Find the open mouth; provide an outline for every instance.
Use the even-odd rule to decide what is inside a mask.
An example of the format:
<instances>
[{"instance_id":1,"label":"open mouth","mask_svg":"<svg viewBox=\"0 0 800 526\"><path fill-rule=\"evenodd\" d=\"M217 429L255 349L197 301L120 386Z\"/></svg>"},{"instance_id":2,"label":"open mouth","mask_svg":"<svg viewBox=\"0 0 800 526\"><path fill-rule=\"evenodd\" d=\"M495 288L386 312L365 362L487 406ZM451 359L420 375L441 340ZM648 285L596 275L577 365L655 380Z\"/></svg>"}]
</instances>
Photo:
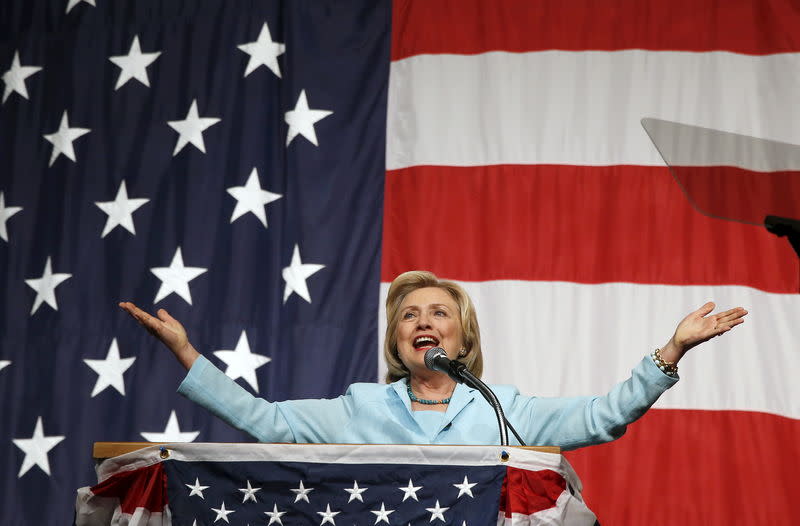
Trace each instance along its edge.
<instances>
[{"instance_id":1,"label":"open mouth","mask_svg":"<svg viewBox=\"0 0 800 526\"><path fill-rule=\"evenodd\" d=\"M432 336L428 335L422 335L415 338L412 343L415 350L420 351L425 351L431 348L433 348L439 345L439 340Z\"/></svg>"}]
</instances>

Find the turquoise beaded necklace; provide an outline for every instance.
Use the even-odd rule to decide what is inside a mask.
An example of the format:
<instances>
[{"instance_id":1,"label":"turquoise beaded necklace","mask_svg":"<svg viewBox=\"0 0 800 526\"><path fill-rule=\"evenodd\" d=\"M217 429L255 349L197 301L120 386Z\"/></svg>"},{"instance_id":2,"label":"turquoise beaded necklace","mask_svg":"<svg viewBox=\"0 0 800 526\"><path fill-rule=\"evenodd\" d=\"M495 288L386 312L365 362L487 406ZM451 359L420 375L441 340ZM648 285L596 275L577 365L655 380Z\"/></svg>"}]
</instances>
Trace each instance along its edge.
<instances>
[{"instance_id":1,"label":"turquoise beaded necklace","mask_svg":"<svg viewBox=\"0 0 800 526\"><path fill-rule=\"evenodd\" d=\"M419 403L424 405L428 405L449 404L451 400L451 396L445 399L440 400L436 400L422 399L418 398L413 394L410 382L407 382L407 392L411 401Z\"/></svg>"}]
</instances>

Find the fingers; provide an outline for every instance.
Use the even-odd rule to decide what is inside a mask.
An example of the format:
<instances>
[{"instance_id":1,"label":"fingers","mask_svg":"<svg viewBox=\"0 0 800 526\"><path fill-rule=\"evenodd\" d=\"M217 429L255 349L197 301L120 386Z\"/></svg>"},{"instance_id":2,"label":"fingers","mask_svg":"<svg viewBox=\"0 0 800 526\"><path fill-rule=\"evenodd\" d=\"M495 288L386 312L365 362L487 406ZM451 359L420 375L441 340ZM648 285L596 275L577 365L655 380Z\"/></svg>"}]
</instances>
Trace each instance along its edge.
<instances>
[{"instance_id":1,"label":"fingers","mask_svg":"<svg viewBox=\"0 0 800 526\"><path fill-rule=\"evenodd\" d=\"M155 317L140 309L130 302L120 302L118 306L131 316L152 335L158 339L177 356L180 362L188 369L198 354L188 341L185 331L181 324L176 320L164 309L158 309Z\"/></svg>"},{"instance_id":2,"label":"fingers","mask_svg":"<svg viewBox=\"0 0 800 526\"><path fill-rule=\"evenodd\" d=\"M717 315L717 320L721 322L727 322L733 320L742 318L749 313L743 307L737 307L732 309L728 310Z\"/></svg>"},{"instance_id":3,"label":"fingers","mask_svg":"<svg viewBox=\"0 0 800 526\"><path fill-rule=\"evenodd\" d=\"M131 302L121 302L117 305L121 308L133 316L134 316L138 313L145 313Z\"/></svg>"},{"instance_id":4,"label":"fingers","mask_svg":"<svg viewBox=\"0 0 800 526\"><path fill-rule=\"evenodd\" d=\"M715 337L730 331L734 327L744 322L744 317L749 313L743 307L737 307L723 312L713 317L715 325L714 327Z\"/></svg>"},{"instance_id":5,"label":"fingers","mask_svg":"<svg viewBox=\"0 0 800 526\"><path fill-rule=\"evenodd\" d=\"M717 324L723 324L731 322L737 320L743 320L741 319L749 313L743 307L737 307L723 312L718 314L713 317Z\"/></svg>"},{"instance_id":6,"label":"fingers","mask_svg":"<svg viewBox=\"0 0 800 526\"><path fill-rule=\"evenodd\" d=\"M158 310L156 314L161 321L167 324L174 325L181 325L179 321L170 315L164 308Z\"/></svg>"},{"instance_id":7,"label":"fingers","mask_svg":"<svg viewBox=\"0 0 800 526\"><path fill-rule=\"evenodd\" d=\"M120 302L119 306L144 327L151 331L157 330L159 324L157 320L149 314L141 309L131 302Z\"/></svg>"},{"instance_id":8,"label":"fingers","mask_svg":"<svg viewBox=\"0 0 800 526\"><path fill-rule=\"evenodd\" d=\"M138 319L137 314L139 312L144 312L131 302L119 302L119 307L126 312L133 318Z\"/></svg>"},{"instance_id":9,"label":"fingers","mask_svg":"<svg viewBox=\"0 0 800 526\"><path fill-rule=\"evenodd\" d=\"M704 317L713 311L716 306L714 302L709 301L699 308L695 313L701 317Z\"/></svg>"},{"instance_id":10,"label":"fingers","mask_svg":"<svg viewBox=\"0 0 800 526\"><path fill-rule=\"evenodd\" d=\"M740 319L747 315L748 311L741 307L736 307L717 314L712 317L716 325L725 324L734 320ZM714 302L708 302L700 307L694 314L704 317L711 313L716 306Z\"/></svg>"},{"instance_id":11,"label":"fingers","mask_svg":"<svg viewBox=\"0 0 800 526\"><path fill-rule=\"evenodd\" d=\"M722 322L718 322L716 329L717 330L722 332L726 332L732 328L740 324L744 323L744 319L740 317L738 318Z\"/></svg>"},{"instance_id":12,"label":"fingers","mask_svg":"<svg viewBox=\"0 0 800 526\"><path fill-rule=\"evenodd\" d=\"M721 325L715 328L711 336L711 338L721 336L733 329L738 324L742 323L742 320L737 321L739 322L729 325Z\"/></svg>"}]
</instances>

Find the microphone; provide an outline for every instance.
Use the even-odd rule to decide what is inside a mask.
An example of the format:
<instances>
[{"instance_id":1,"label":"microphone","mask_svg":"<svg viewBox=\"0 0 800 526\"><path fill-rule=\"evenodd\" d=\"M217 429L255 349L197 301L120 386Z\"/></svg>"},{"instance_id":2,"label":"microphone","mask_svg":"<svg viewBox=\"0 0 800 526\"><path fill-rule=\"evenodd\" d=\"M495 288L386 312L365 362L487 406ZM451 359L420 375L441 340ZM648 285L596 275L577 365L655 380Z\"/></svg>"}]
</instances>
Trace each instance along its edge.
<instances>
[{"instance_id":1,"label":"microphone","mask_svg":"<svg viewBox=\"0 0 800 526\"><path fill-rule=\"evenodd\" d=\"M501 405L494 392L483 382L469 371L463 363L456 360L450 360L443 348L435 347L425 351L424 362L427 368L447 374L458 383L463 383L470 387L477 389L487 401L495 412L499 429L500 443L503 447L509 445L508 432L510 427L520 443L525 444L507 420Z\"/></svg>"},{"instance_id":2,"label":"microphone","mask_svg":"<svg viewBox=\"0 0 800 526\"><path fill-rule=\"evenodd\" d=\"M467 368L464 364L456 360L450 360L447 355L445 350L440 347L435 347L426 351L424 357L424 362L427 368L435 371L442 372L449 375L452 379L458 383L464 383L465 379L463 373Z\"/></svg>"}]
</instances>

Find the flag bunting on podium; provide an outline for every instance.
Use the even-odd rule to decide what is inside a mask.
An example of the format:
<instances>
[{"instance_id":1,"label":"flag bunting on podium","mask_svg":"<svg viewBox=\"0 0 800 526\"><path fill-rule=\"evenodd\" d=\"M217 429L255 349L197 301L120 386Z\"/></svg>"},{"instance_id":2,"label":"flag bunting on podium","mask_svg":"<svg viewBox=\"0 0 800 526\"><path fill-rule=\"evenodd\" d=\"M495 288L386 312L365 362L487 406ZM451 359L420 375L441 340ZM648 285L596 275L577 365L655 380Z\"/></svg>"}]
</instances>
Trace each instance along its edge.
<instances>
[{"instance_id":1,"label":"flag bunting on podium","mask_svg":"<svg viewBox=\"0 0 800 526\"><path fill-rule=\"evenodd\" d=\"M580 482L565 460L556 454L511 449L509 462L500 461L500 447L449 448L405 446L307 446L194 444L190 446L166 446L171 458L161 461L158 447L127 455L124 463L115 462L114 468L101 473L102 483L80 490L76 508L76 526L99 526L103 524L126 524L130 526L206 526L222 521L232 525L261 524L456 524L464 526L507 525L595 525L595 518L580 498ZM136 468L149 460L155 463Z\"/></svg>"}]
</instances>

